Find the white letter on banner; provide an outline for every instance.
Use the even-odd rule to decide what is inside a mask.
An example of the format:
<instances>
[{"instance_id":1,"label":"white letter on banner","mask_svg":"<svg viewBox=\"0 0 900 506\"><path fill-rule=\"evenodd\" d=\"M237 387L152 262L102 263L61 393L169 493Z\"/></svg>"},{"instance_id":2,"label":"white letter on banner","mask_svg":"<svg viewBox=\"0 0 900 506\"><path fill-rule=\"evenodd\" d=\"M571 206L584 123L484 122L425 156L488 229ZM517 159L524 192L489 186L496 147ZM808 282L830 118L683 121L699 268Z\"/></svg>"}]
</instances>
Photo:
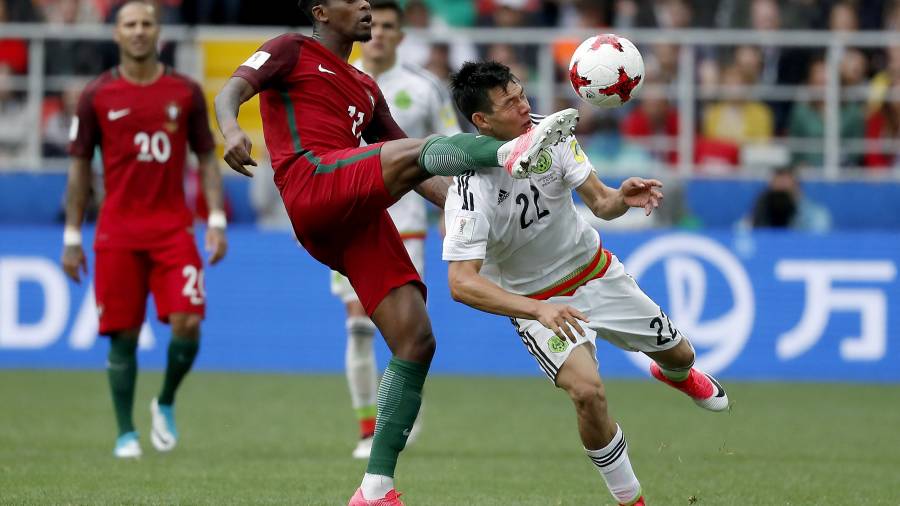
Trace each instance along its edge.
<instances>
[{"instance_id":1,"label":"white letter on banner","mask_svg":"<svg viewBox=\"0 0 900 506\"><path fill-rule=\"evenodd\" d=\"M68 316L69 294L65 279L58 266L46 259L37 257L8 257L0 259L0 348L35 349L44 348L58 339L64 328ZM33 323L19 324L19 285L26 281L37 283L42 289L44 310L39 321Z\"/></svg>"},{"instance_id":2,"label":"white letter on banner","mask_svg":"<svg viewBox=\"0 0 900 506\"><path fill-rule=\"evenodd\" d=\"M853 361L877 361L884 357L886 350L887 302L884 290L875 288L835 288L832 282L890 282L896 277L896 267L891 260L857 261L833 261L781 260L775 265L776 277L783 281L802 281L806 283L804 311L800 321L794 328L780 336L776 346L777 356L783 360L793 359L807 351L821 338L832 311L859 311L861 318L861 331L859 336L847 336L842 340L840 350L843 359Z\"/></svg>"}]
</instances>

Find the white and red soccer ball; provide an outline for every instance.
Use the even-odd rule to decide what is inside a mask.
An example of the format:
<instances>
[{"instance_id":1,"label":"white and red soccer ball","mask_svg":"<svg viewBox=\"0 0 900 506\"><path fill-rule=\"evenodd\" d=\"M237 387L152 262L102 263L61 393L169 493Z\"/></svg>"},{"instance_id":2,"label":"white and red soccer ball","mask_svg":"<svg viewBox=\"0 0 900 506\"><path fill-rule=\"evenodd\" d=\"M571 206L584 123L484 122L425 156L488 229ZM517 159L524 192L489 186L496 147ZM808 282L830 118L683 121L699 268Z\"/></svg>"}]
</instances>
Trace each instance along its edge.
<instances>
[{"instance_id":1,"label":"white and red soccer ball","mask_svg":"<svg viewBox=\"0 0 900 506\"><path fill-rule=\"evenodd\" d=\"M588 38L575 50L569 65L569 77L573 88L580 98L593 105L606 108L617 107L629 101L635 96L645 80L644 62L640 53L633 43L622 37L611 34L603 34Z\"/></svg>"}]
</instances>

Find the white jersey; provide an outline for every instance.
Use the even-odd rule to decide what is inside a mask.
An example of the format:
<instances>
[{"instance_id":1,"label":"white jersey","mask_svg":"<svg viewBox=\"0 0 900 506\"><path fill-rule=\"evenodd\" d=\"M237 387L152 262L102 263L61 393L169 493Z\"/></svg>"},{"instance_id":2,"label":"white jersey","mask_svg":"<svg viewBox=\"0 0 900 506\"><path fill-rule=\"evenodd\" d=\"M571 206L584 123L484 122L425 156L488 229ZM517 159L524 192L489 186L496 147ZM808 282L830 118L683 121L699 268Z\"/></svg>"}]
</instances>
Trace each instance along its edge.
<instances>
[{"instance_id":1,"label":"white jersey","mask_svg":"<svg viewBox=\"0 0 900 506\"><path fill-rule=\"evenodd\" d=\"M468 173L456 177L448 193L445 209L446 236L443 245L443 259L447 261L484 260L484 266L481 273L509 292L524 295L538 293L568 278L588 265L599 254L600 236L576 210L571 191L583 184L594 170L575 138L571 138L541 152L538 166L528 179L514 179L502 168Z\"/></svg>"},{"instance_id":2,"label":"white jersey","mask_svg":"<svg viewBox=\"0 0 900 506\"><path fill-rule=\"evenodd\" d=\"M459 133L460 129L448 92L436 77L424 69L411 65L398 63L391 69L381 74L375 79L387 102L392 116L410 138L424 138L431 134L452 135ZM414 192L409 192L388 210L403 239L424 237L427 227L426 204L423 198ZM357 68L364 71L361 59L354 64Z\"/></svg>"}]
</instances>

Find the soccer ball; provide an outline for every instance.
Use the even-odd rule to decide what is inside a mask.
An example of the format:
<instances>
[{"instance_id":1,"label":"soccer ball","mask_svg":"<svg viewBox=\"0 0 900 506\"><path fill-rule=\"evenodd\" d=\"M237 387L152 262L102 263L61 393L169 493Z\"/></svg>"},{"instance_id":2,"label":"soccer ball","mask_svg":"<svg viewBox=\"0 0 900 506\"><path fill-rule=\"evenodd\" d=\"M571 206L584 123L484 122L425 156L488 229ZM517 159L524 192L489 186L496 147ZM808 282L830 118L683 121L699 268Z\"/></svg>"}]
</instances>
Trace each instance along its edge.
<instances>
[{"instance_id":1,"label":"soccer ball","mask_svg":"<svg viewBox=\"0 0 900 506\"><path fill-rule=\"evenodd\" d=\"M573 88L580 98L593 105L606 108L617 107L627 102L636 95L644 80L644 62L637 48L627 39L611 34L604 34L587 38L575 51L569 64L569 77Z\"/></svg>"}]
</instances>

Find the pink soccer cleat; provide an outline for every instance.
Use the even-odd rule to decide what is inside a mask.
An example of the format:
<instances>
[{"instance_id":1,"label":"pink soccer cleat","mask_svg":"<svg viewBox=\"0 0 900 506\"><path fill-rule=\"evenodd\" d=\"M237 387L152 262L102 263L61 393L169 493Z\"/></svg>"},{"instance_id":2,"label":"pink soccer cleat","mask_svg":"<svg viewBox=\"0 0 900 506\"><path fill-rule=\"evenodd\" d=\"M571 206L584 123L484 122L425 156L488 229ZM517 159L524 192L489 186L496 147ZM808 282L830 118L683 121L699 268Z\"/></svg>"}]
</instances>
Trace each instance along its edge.
<instances>
[{"instance_id":1,"label":"pink soccer cleat","mask_svg":"<svg viewBox=\"0 0 900 506\"><path fill-rule=\"evenodd\" d=\"M382 498L378 499L368 500L364 498L361 488L358 488L356 492L350 500L348 506L404 506L403 502L398 498L402 495L397 493L396 490L392 489Z\"/></svg>"},{"instance_id":2,"label":"pink soccer cleat","mask_svg":"<svg viewBox=\"0 0 900 506\"><path fill-rule=\"evenodd\" d=\"M715 378L694 368L690 370L688 378L681 382L675 382L666 377L655 362L651 362L650 369L651 375L658 380L688 395L699 406L710 411L719 412L727 410L729 405L728 397L724 389Z\"/></svg>"},{"instance_id":3,"label":"pink soccer cleat","mask_svg":"<svg viewBox=\"0 0 900 506\"><path fill-rule=\"evenodd\" d=\"M570 108L559 111L545 117L536 125L525 133L501 146L498 152L498 159L513 178L520 179L527 178L540 161L540 154L543 149L556 145L566 138L573 134L579 118L578 111Z\"/></svg>"}]
</instances>

